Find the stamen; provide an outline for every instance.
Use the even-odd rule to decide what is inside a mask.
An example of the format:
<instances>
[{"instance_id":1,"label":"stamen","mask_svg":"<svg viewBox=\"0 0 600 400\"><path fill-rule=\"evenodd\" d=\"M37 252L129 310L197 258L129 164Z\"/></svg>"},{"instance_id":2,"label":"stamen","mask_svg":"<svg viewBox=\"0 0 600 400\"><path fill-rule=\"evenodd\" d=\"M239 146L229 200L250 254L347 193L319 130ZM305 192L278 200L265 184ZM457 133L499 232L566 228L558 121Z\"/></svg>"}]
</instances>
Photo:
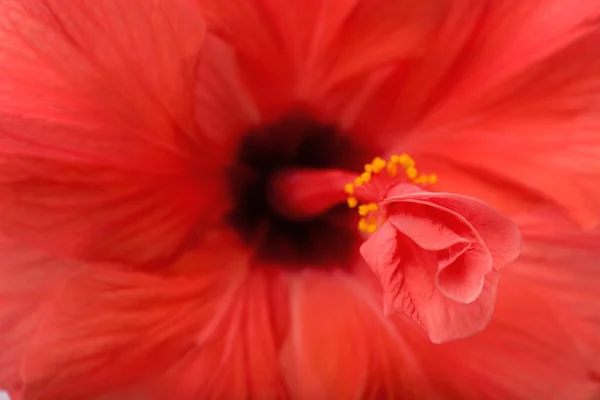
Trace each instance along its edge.
<instances>
[{"instance_id":1,"label":"stamen","mask_svg":"<svg viewBox=\"0 0 600 400\"><path fill-rule=\"evenodd\" d=\"M398 182L403 177L396 177L400 171L404 171L404 175L409 182L418 185L431 185L437 183L437 176L434 174L419 174L414 160L407 153L399 155L392 155L388 162L380 157L376 157L370 164L366 164L364 168L364 172L357 177L354 182L345 185L345 191L348 195L347 203L350 208L358 208L358 212L361 217L358 224L359 231L373 234L386 218L376 202L372 202L360 204L356 192L359 188L364 186L369 192L376 193L380 192L382 182L388 186Z\"/></svg>"}]
</instances>

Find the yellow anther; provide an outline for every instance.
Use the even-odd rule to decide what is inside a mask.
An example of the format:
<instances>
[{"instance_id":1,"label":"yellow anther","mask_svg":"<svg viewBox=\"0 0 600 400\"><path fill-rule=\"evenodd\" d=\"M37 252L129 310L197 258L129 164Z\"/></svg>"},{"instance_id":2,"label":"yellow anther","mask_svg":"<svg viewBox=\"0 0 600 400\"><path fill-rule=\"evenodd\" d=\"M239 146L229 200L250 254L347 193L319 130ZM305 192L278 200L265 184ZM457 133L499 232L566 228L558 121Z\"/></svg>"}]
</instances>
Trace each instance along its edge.
<instances>
[{"instance_id":1,"label":"yellow anther","mask_svg":"<svg viewBox=\"0 0 600 400\"><path fill-rule=\"evenodd\" d=\"M406 168L410 168L415 166L415 161L407 154L405 153L400 156L399 157L398 162L404 166Z\"/></svg>"},{"instance_id":2,"label":"yellow anther","mask_svg":"<svg viewBox=\"0 0 600 400\"><path fill-rule=\"evenodd\" d=\"M368 224L366 228L366 232L368 233L372 233L376 232L377 228L377 225L375 224Z\"/></svg>"},{"instance_id":3,"label":"yellow anther","mask_svg":"<svg viewBox=\"0 0 600 400\"><path fill-rule=\"evenodd\" d=\"M385 168L387 164L385 160L384 161L381 157L377 157L373 160L372 164L374 172L378 173L379 172Z\"/></svg>"},{"instance_id":4,"label":"yellow anther","mask_svg":"<svg viewBox=\"0 0 600 400\"><path fill-rule=\"evenodd\" d=\"M361 218L359 221L358 226L358 230L362 232L366 232L368 228L369 224L367 222L365 218Z\"/></svg>"},{"instance_id":5,"label":"yellow anther","mask_svg":"<svg viewBox=\"0 0 600 400\"><path fill-rule=\"evenodd\" d=\"M353 197L349 197L347 200L347 205L348 203L349 208L353 208L357 207L358 203L358 202L357 198Z\"/></svg>"},{"instance_id":6,"label":"yellow anther","mask_svg":"<svg viewBox=\"0 0 600 400\"><path fill-rule=\"evenodd\" d=\"M358 207L358 212L360 216L365 217L369 212L370 211L368 205L363 204Z\"/></svg>"},{"instance_id":7,"label":"yellow anther","mask_svg":"<svg viewBox=\"0 0 600 400\"><path fill-rule=\"evenodd\" d=\"M372 162L364 166L364 172L355 178L354 182L348 183L344 186L344 190L348 194L347 203L350 208L358 208L358 213L361 217L358 225L358 229L363 232L372 233L376 231L379 223L386 218L385 213L377 212L379 208L378 204L374 202L363 204L359 204L358 199L355 195L357 188L366 185L370 191L381 192L385 186L406 182L402 177L395 178L400 167L412 183L424 185L437 183L438 179L435 174L419 174L414 161L408 154L404 153L400 155L391 155L389 162L380 157L374 158ZM378 175L382 170L387 170L387 174ZM372 188L369 184L373 179L375 182Z\"/></svg>"},{"instance_id":8,"label":"yellow anther","mask_svg":"<svg viewBox=\"0 0 600 400\"><path fill-rule=\"evenodd\" d=\"M350 195L354 194L354 185L351 183L347 183L349 184L346 184L344 189L346 193Z\"/></svg>"},{"instance_id":9,"label":"yellow anther","mask_svg":"<svg viewBox=\"0 0 600 400\"><path fill-rule=\"evenodd\" d=\"M416 178L418 176L418 172L415 167L410 167L406 169L406 173L409 178L412 179Z\"/></svg>"}]
</instances>

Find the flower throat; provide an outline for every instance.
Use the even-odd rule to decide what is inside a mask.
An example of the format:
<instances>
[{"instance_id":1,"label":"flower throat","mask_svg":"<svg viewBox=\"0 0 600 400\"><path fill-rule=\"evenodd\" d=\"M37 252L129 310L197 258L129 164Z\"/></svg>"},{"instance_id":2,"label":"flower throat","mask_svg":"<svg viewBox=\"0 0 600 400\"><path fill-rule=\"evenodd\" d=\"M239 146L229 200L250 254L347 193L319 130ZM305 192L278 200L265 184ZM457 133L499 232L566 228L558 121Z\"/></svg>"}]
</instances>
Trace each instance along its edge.
<instances>
[{"instance_id":1,"label":"flower throat","mask_svg":"<svg viewBox=\"0 0 600 400\"><path fill-rule=\"evenodd\" d=\"M292 269L309 267L328 268L344 268L352 251L357 251L358 234L355 229L358 217L343 203L345 194L341 186L342 200L339 205L325 210L321 213L303 218L295 218L278 211L278 198L270 193L270 185L277 175L285 171L301 169L314 171L341 170L356 171L362 169L362 162L368 155L364 148L351 141L349 136L341 134L334 126L322 124L302 113L292 113L274 122L253 128L244 134L238 149L236 163L231 170L230 187L234 206L228 217L229 222L250 246L256 246L258 260Z\"/></svg>"}]
</instances>

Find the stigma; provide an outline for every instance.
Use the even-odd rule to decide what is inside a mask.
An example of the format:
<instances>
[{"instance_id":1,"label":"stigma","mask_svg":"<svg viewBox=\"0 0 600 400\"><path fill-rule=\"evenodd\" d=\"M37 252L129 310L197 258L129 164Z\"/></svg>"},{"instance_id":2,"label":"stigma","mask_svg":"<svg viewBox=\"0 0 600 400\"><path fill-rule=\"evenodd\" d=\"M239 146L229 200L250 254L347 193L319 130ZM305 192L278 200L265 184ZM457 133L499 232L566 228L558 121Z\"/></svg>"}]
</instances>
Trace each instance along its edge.
<instances>
[{"instance_id":1,"label":"stigma","mask_svg":"<svg viewBox=\"0 0 600 400\"><path fill-rule=\"evenodd\" d=\"M360 218L358 225L358 230L367 233L374 233L377 229L386 219L385 213L378 204L383 198L390 187L400 183L408 183L420 186L428 186L437 183L437 174L422 174L417 170L415 160L406 153L400 155L392 155L387 161L380 157L376 157L373 161L364 166L364 171L352 181L345 185L344 190L347 195L347 205L351 208L357 208Z\"/></svg>"}]
</instances>

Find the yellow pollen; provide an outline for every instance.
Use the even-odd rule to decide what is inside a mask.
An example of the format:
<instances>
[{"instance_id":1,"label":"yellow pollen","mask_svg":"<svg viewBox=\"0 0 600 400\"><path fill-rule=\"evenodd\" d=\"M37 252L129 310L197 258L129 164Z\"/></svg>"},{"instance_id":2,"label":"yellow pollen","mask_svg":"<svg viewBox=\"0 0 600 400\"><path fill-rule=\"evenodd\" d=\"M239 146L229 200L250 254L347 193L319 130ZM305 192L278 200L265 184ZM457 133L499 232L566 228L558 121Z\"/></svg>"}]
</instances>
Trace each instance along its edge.
<instances>
[{"instance_id":1,"label":"yellow pollen","mask_svg":"<svg viewBox=\"0 0 600 400\"><path fill-rule=\"evenodd\" d=\"M348 203L349 208L353 208L357 207L358 203L358 201L356 197L349 197L347 200L347 205Z\"/></svg>"},{"instance_id":2,"label":"yellow pollen","mask_svg":"<svg viewBox=\"0 0 600 400\"><path fill-rule=\"evenodd\" d=\"M381 172L386 166L387 164L385 160L384 161L381 157L377 157L373 160L372 164L374 172L377 173Z\"/></svg>"},{"instance_id":3,"label":"yellow pollen","mask_svg":"<svg viewBox=\"0 0 600 400\"><path fill-rule=\"evenodd\" d=\"M354 185L351 183L347 183L349 184L346 184L344 189L346 194L353 195L354 193Z\"/></svg>"},{"instance_id":4,"label":"yellow pollen","mask_svg":"<svg viewBox=\"0 0 600 400\"><path fill-rule=\"evenodd\" d=\"M392 155L388 162L380 157L374 158L371 164L365 164L364 171L353 182L346 184L344 190L349 196L347 199L348 207L353 208L358 207L358 213L361 218L358 224L359 231L369 233L374 233L378 227L378 223L385 219L385 215L380 213L375 213L380 210L378 204L374 202L363 204L359 204L358 199L355 195L357 188L369 183L373 178L384 171L387 172L388 177L395 177L401 167L407 178L414 184L420 185L435 184L438 180L437 175L433 174L419 174L414 159L405 153L400 155Z\"/></svg>"},{"instance_id":5,"label":"yellow pollen","mask_svg":"<svg viewBox=\"0 0 600 400\"><path fill-rule=\"evenodd\" d=\"M411 166L406 169L406 173L407 175L410 179L414 179L417 177L418 173L417 169L415 167Z\"/></svg>"},{"instance_id":6,"label":"yellow pollen","mask_svg":"<svg viewBox=\"0 0 600 400\"><path fill-rule=\"evenodd\" d=\"M364 204L359 206L358 211L360 216L365 217L369 212L370 211L368 205L367 205Z\"/></svg>"},{"instance_id":7,"label":"yellow pollen","mask_svg":"<svg viewBox=\"0 0 600 400\"><path fill-rule=\"evenodd\" d=\"M372 174L369 172L365 172L360 175L361 182L367 183L371 180Z\"/></svg>"},{"instance_id":8,"label":"yellow pollen","mask_svg":"<svg viewBox=\"0 0 600 400\"><path fill-rule=\"evenodd\" d=\"M359 220L358 226L358 230L362 232L366 232L369 225L364 217Z\"/></svg>"},{"instance_id":9,"label":"yellow pollen","mask_svg":"<svg viewBox=\"0 0 600 400\"><path fill-rule=\"evenodd\" d=\"M377 228L377 225L375 224L369 224L368 226L367 224L366 232L368 233L372 233L376 232Z\"/></svg>"}]
</instances>

